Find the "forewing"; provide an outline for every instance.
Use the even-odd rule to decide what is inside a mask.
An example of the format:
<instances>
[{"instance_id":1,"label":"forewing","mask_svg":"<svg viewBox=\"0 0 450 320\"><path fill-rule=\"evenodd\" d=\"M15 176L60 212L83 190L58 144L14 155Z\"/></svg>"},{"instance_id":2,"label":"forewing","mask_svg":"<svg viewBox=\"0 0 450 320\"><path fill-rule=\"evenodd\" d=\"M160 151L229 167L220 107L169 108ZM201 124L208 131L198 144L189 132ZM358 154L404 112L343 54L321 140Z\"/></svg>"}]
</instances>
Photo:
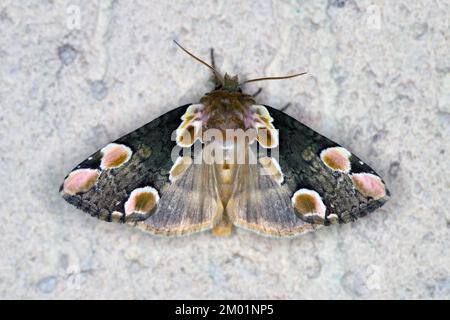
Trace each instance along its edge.
<instances>
[{"instance_id":1,"label":"forewing","mask_svg":"<svg viewBox=\"0 0 450 320\"><path fill-rule=\"evenodd\" d=\"M389 199L389 192L378 174L369 166L351 152L341 147L333 141L319 134L288 115L271 107L267 107L273 118L279 131L280 137L279 162L285 176L285 183L292 194L302 188L314 190L321 196L326 209L326 217L336 215L341 223L350 222L382 206ZM324 158L325 153L331 153L329 159ZM365 174L367 179L362 179Z\"/></svg>"},{"instance_id":2,"label":"forewing","mask_svg":"<svg viewBox=\"0 0 450 320\"><path fill-rule=\"evenodd\" d=\"M283 178L281 184L278 178L268 175L262 175L261 165L243 165L237 171L234 191L226 210L232 221L236 225L272 235L286 236L298 234L325 225L350 222L382 206L389 197L389 192L385 187L384 183L374 171L357 157L336 143L321 135L279 110L265 106L273 119L273 124L279 131L279 146L270 153L276 155Z\"/></svg>"},{"instance_id":3,"label":"forewing","mask_svg":"<svg viewBox=\"0 0 450 320\"><path fill-rule=\"evenodd\" d=\"M173 165L171 154L175 143L172 139L172 134L180 124L180 119L189 105L185 105L163 115L140 128L126 135L93 154L74 169L66 178L60 189L61 194L65 200L93 216L103 220L138 224L147 231L159 234L180 234L203 230L212 226L214 216L221 213L220 208L217 204L217 192L211 169L202 165L191 165L175 183L169 182L169 174ZM199 183L206 181L201 189Z\"/></svg>"}]
</instances>

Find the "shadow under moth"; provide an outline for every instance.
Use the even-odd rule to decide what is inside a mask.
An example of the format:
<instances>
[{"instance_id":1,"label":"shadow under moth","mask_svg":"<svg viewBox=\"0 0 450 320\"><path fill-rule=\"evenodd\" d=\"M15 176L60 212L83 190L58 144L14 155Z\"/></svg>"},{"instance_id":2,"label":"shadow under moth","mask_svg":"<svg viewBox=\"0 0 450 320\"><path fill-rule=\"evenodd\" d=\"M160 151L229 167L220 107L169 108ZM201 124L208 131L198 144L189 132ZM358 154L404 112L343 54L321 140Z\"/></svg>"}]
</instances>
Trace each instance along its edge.
<instances>
[{"instance_id":1,"label":"shadow under moth","mask_svg":"<svg viewBox=\"0 0 450 320\"><path fill-rule=\"evenodd\" d=\"M389 199L389 192L380 178L373 169L347 150L277 109L256 103L255 96L243 93L237 76L221 75L215 69L213 51L211 51L211 64L206 63L176 43L186 53L212 70L215 88L200 99L199 103L178 107L102 148L80 164L67 175L59 191L65 200L93 216L103 220L131 224L153 234L170 236L187 234L211 229L214 235L227 235L231 233L233 225L271 236L293 236L329 225L353 221L382 206ZM291 78L296 76L258 78L243 82Z\"/></svg>"}]
</instances>

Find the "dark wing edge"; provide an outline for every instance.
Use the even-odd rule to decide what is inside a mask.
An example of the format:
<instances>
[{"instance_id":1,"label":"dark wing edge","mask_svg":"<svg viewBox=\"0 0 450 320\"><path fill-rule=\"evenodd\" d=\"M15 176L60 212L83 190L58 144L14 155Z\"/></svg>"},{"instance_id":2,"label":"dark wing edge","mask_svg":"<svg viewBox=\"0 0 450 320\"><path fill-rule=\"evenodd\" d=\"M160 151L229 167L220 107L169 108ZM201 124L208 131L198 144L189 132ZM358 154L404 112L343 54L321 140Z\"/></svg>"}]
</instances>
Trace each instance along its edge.
<instances>
[{"instance_id":1,"label":"dark wing edge","mask_svg":"<svg viewBox=\"0 0 450 320\"><path fill-rule=\"evenodd\" d=\"M234 190L226 209L226 213L234 225L265 235L280 237L293 237L331 224L352 222L382 206L389 199L389 191L384 187L384 183L372 169L357 157L331 140L319 134L288 115L269 106L266 106L275 126L279 131L279 146L270 152L270 157L276 158L283 176L282 183L276 176L262 175L261 164L239 166L236 175ZM380 184L386 193L382 196L365 194L354 183L353 176L366 175ZM333 168L322 158L324 150L344 163L336 162L337 168ZM302 206L304 201L301 195L306 196L308 206ZM338 168L343 165L349 168Z\"/></svg>"},{"instance_id":2,"label":"dark wing edge","mask_svg":"<svg viewBox=\"0 0 450 320\"><path fill-rule=\"evenodd\" d=\"M269 106L265 106L274 120L274 124L279 130L279 163L285 175L284 185L290 190L291 196L298 190L302 188L316 190L322 197L323 202L327 208L326 217L336 215L338 223L348 223L366 215L384 205L390 197L390 193L381 177L369 166L359 158L349 151L349 159L350 171L346 173L332 170L328 167L321 158L322 151L335 148L342 148L339 144L325 137L283 112ZM377 194L356 186L353 179L361 175L366 175L374 179L373 183L379 183L379 187L384 189L384 195ZM333 222L326 218L323 224L328 225Z\"/></svg>"},{"instance_id":3,"label":"dark wing edge","mask_svg":"<svg viewBox=\"0 0 450 320\"><path fill-rule=\"evenodd\" d=\"M178 235L196 232L211 228L215 220L220 218L222 213L216 197L217 193L212 170L206 166L192 166L178 182L171 184L169 180L169 173L173 164L171 154L176 143L172 139L172 134L180 124L180 119L190 104L177 108L157 118L136 130L116 140L93 154L71 171L60 188L61 196L71 204L94 217L110 222L128 223L137 226L150 233L160 235ZM200 214L196 214L195 206L201 207ZM135 209L136 213L127 214L131 207ZM84 185L88 190L80 189L80 183ZM114 167L118 162L125 161L118 167ZM127 160L127 152L132 154ZM150 208L150 212L140 212ZM154 201L158 204L151 208ZM201 183L204 188L199 190ZM207 183L201 182L207 179Z\"/></svg>"}]
</instances>

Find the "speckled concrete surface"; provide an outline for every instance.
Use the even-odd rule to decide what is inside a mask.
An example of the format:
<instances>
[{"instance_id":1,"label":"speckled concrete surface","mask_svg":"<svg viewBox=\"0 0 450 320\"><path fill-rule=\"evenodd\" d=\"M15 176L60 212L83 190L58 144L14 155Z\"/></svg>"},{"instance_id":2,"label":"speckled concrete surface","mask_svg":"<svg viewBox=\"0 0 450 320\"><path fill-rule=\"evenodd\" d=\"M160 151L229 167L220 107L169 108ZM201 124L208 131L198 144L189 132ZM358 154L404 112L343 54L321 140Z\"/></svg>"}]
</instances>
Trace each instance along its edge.
<instances>
[{"instance_id":1,"label":"speckled concrete surface","mask_svg":"<svg viewBox=\"0 0 450 320\"><path fill-rule=\"evenodd\" d=\"M290 299L395 298L450 298L450 203L449 199L450 179L450 50L449 1L356 1L352 0L308 1L185 1L169 4L164 1L23 1L1 0L0 5L0 165L2 222L0 226L0 298L108 298L285 298ZM87 156L109 142L179 105L196 101L208 88L208 71L175 48L171 39L177 39L194 52L207 58L209 46L215 46L221 70L249 77L308 70L309 76L288 81L260 83L265 88L258 100L278 108L291 101L288 113L356 153L384 177L393 195L389 203L370 216L353 224L330 227L295 239L270 239L240 229L229 238L214 238L208 233L182 238L156 238L127 226L97 221L78 211L60 198L58 188L66 173ZM257 89L256 84L247 88L250 92Z\"/></svg>"}]
</instances>

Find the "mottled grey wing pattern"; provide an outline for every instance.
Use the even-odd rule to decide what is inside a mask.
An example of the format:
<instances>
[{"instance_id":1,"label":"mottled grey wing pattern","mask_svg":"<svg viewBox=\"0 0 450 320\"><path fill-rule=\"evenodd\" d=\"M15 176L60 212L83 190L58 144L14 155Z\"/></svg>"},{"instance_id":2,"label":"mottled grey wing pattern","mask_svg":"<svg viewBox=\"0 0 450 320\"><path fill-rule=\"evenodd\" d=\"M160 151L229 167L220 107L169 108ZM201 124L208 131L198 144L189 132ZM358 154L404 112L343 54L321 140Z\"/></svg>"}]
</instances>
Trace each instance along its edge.
<instances>
[{"instance_id":1,"label":"mottled grey wing pattern","mask_svg":"<svg viewBox=\"0 0 450 320\"><path fill-rule=\"evenodd\" d=\"M327 216L334 214L338 216L340 223L347 223L365 215L382 206L389 198L389 192L386 188L386 196L376 200L363 194L355 188L349 175L344 173L330 171L320 159L320 153L324 150L331 147L339 147L338 144L314 131L288 115L271 107L266 106L274 120L274 122L279 130L280 138L279 163L285 175L285 184L292 193L301 188L307 188L317 191L322 197L327 210ZM373 169L352 153L349 159L351 164L351 174L368 173L379 176Z\"/></svg>"},{"instance_id":2,"label":"mottled grey wing pattern","mask_svg":"<svg viewBox=\"0 0 450 320\"><path fill-rule=\"evenodd\" d=\"M365 215L383 205L389 197L389 192L375 172L358 158L343 148L280 111L267 106L274 125L279 130L278 161L274 161L276 153L272 148L270 155L259 159L259 163L237 165L233 171L233 187L228 201L223 199L228 198L224 173L213 165L192 163L185 168L182 160L179 165L172 163L172 152L176 144L172 135L189 105L185 105L163 115L144 126L99 150L78 166L67 176L60 190L65 200L101 220L131 223L151 233L167 235L178 235L212 228L227 220L238 226L276 236L289 236L313 230L331 223L346 223ZM260 174L268 167L275 175ZM265 110L259 109L263 117Z\"/></svg>"},{"instance_id":3,"label":"mottled grey wing pattern","mask_svg":"<svg viewBox=\"0 0 450 320\"><path fill-rule=\"evenodd\" d=\"M148 231L160 234L177 234L196 231L211 227L214 214L221 214L220 209L216 204L215 183L211 176L212 169L200 165L192 166L180 180L173 184L169 183L169 172L172 166L171 153L175 143L171 138L173 132L178 127L181 117L189 105L185 105L171 111L115 141L114 144L122 145L131 149L132 155L128 161L118 168L102 169L102 159L104 155L100 149L72 171L93 170L100 173L95 183L88 191L72 194L65 192L64 183L60 188L63 198L71 204L97 218L108 221L126 222L139 224L140 220L148 219L145 224L139 225ZM147 219L148 215L135 215L128 216L124 215L126 203L133 191L148 186L154 188L159 194L160 198L156 211L151 212L151 218ZM209 181L201 186L201 179Z\"/></svg>"},{"instance_id":4,"label":"mottled grey wing pattern","mask_svg":"<svg viewBox=\"0 0 450 320\"><path fill-rule=\"evenodd\" d=\"M386 188L386 195L378 199L373 198L362 193L357 189L352 181L351 174L362 173L376 174L373 169L352 154L349 159L351 164L351 171L347 173L330 170L321 159L320 155L322 151L339 145L314 131L288 115L271 107L266 106L273 120L273 124L279 131L279 164L284 175L284 182L280 185L269 176L260 175L260 165L244 165L239 168L236 177L236 186L226 211L235 225L276 236L287 236L311 230L321 226L336 222L343 223L353 221L382 206L388 200L389 192ZM305 189L312 190L318 193L326 208L326 213L323 218L312 215L299 215L292 205L292 198L296 191Z\"/></svg>"}]
</instances>

